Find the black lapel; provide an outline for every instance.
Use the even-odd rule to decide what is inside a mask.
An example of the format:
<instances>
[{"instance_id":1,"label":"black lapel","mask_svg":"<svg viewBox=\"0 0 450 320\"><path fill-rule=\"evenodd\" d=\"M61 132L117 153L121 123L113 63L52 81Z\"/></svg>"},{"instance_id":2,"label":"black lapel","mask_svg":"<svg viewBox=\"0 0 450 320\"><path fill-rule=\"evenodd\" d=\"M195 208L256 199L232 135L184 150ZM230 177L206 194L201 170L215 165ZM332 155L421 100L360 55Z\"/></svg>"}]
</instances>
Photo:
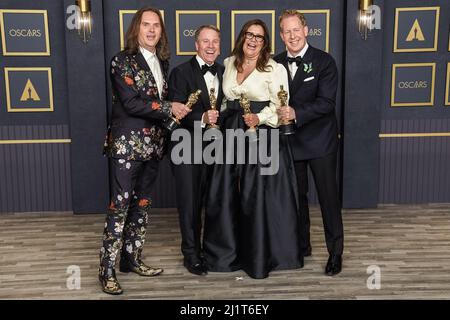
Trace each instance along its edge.
<instances>
[{"instance_id":1,"label":"black lapel","mask_svg":"<svg viewBox=\"0 0 450 320\"><path fill-rule=\"evenodd\" d=\"M313 58L313 53L314 49L310 44L303 58L303 62L301 65L299 65L293 80L292 91L293 92L297 91L303 85L304 79L306 79L309 75L305 72L304 71L304 66L303 63L304 63L307 64L311 63Z\"/></svg>"},{"instance_id":2,"label":"black lapel","mask_svg":"<svg viewBox=\"0 0 450 320\"><path fill-rule=\"evenodd\" d=\"M280 62L285 68L287 70L288 78L289 92L293 92L294 88L294 79L292 79L292 77L289 66L288 59L287 51L285 51Z\"/></svg>"},{"instance_id":3,"label":"black lapel","mask_svg":"<svg viewBox=\"0 0 450 320\"><path fill-rule=\"evenodd\" d=\"M150 68L147 63L144 57L140 51L139 49L139 51L134 57L140 68L146 71L150 71Z\"/></svg>"},{"instance_id":4,"label":"black lapel","mask_svg":"<svg viewBox=\"0 0 450 320\"><path fill-rule=\"evenodd\" d=\"M196 56L194 56L191 60L191 65L195 82L197 88L201 90L201 99L203 106L204 109L208 107L210 103L209 100L209 93L202 73L199 65L197 61Z\"/></svg>"},{"instance_id":5,"label":"black lapel","mask_svg":"<svg viewBox=\"0 0 450 320\"><path fill-rule=\"evenodd\" d=\"M291 76L289 65L287 57L287 51L286 51L282 53L282 59L281 57L280 63L284 66L287 71L288 75L289 86L291 86L293 80Z\"/></svg>"},{"instance_id":6,"label":"black lapel","mask_svg":"<svg viewBox=\"0 0 450 320\"><path fill-rule=\"evenodd\" d=\"M224 96L223 91L222 85L223 81L223 76L224 68L223 66L218 64L217 70L217 74L219 81L219 89L217 97L217 104L216 109L220 111L222 101Z\"/></svg>"},{"instance_id":7,"label":"black lapel","mask_svg":"<svg viewBox=\"0 0 450 320\"><path fill-rule=\"evenodd\" d=\"M141 69L145 70L145 71L150 73L153 80L153 84L156 88L155 78L148 64L140 50L139 51L135 56L135 59ZM160 65L162 76L163 74L163 87L161 92L163 93L164 91L164 87L166 84L166 75L165 70L162 64L162 63L158 57L155 58L157 58ZM157 91L157 99L162 99L159 95L159 91Z\"/></svg>"}]
</instances>

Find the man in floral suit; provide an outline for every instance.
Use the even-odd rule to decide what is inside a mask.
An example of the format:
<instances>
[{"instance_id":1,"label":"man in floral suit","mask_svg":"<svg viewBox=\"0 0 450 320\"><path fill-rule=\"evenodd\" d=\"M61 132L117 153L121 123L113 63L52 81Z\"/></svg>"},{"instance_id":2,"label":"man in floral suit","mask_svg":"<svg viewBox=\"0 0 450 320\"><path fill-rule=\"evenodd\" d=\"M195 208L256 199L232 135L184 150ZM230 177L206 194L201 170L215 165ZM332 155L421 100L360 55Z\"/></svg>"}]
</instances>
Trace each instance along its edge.
<instances>
[{"instance_id":1,"label":"man in floral suit","mask_svg":"<svg viewBox=\"0 0 450 320\"><path fill-rule=\"evenodd\" d=\"M120 271L137 273L142 276L155 276L163 272L163 268L147 267L140 258L145 240L145 235L151 201L150 193L151 188L157 177L159 162L164 154L168 136L162 125L172 114L181 120L190 110L184 104L165 100L168 93L167 80L169 52L167 37L161 14L156 8L143 8L136 13L127 32L127 47L111 60L111 76L113 96L112 113L110 127L105 145L105 152L110 159L110 192L111 198L105 223L102 248L100 254L99 280L103 291L110 294L119 294L123 292L115 274L116 257L120 254Z\"/></svg>"}]
</instances>

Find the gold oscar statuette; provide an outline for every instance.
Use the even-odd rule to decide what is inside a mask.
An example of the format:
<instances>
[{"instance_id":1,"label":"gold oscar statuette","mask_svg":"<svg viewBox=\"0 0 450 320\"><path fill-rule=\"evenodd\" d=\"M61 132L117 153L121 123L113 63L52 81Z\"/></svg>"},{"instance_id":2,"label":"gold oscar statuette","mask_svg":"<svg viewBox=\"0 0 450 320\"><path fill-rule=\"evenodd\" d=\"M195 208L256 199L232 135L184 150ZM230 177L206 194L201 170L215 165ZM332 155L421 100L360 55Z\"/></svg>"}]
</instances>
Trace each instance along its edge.
<instances>
[{"instance_id":1,"label":"gold oscar statuette","mask_svg":"<svg viewBox=\"0 0 450 320\"><path fill-rule=\"evenodd\" d=\"M201 93L201 90L196 90L196 91L190 94L186 103L186 106L190 109L191 109L193 105L197 102L199 97ZM172 116L164 125L167 130L172 131L177 128L180 124L180 120L176 117Z\"/></svg>"},{"instance_id":2,"label":"gold oscar statuette","mask_svg":"<svg viewBox=\"0 0 450 320\"><path fill-rule=\"evenodd\" d=\"M283 85L280 85L280 90L277 95L280 101L281 106L286 106L287 104L287 100L288 94L286 90L285 92Z\"/></svg>"},{"instance_id":3,"label":"gold oscar statuette","mask_svg":"<svg viewBox=\"0 0 450 320\"><path fill-rule=\"evenodd\" d=\"M216 110L217 99L215 95L215 89L213 86L210 90L209 98L211 109L212 110ZM218 129L220 127L216 124L210 124L206 127L209 128L214 128Z\"/></svg>"},{"instance_id":4,"label":"gold oscar statuette","mask_svg":"<svg viewBox=\"0 0 450 320\"><path fill-rule=\"evenodd\" d=\"M197 102L199 97L201 93L201 90L197 90L189 95L188 100L186 104L186 106L190 109L191 109L193 105Z\"/></svg>"},{"instance_id":5,"label":"gold oscar statuette","mask_svg":"<svg viewBox=\"0 0 450 320\"><path fill-rule=\"evenodd\" d=\"M241 94L239 101L240 106L243 108L244 112L244 114L251 114L252 112L250 106L250 100L243 94ZM248 128L247 131L252 132L256 132L256 127L254 126Z\"/></svg>"},{"instance_id":6,"label":"gold oscar statuette","mask_svg":"<svg viewBox=\"0 0 450 320\"><path fill-rule=\"evenodd\" d=\"M295 130L294 123L291 119L286 121L282 121L280 126L280 130L283 135L289 135L295 133ZM280 89L278 93L277 92L278 99L279 97L281 107L286 106L287 106L288 93L284 89L283 85L280 85Z\"/></svg>"}]
</instances>

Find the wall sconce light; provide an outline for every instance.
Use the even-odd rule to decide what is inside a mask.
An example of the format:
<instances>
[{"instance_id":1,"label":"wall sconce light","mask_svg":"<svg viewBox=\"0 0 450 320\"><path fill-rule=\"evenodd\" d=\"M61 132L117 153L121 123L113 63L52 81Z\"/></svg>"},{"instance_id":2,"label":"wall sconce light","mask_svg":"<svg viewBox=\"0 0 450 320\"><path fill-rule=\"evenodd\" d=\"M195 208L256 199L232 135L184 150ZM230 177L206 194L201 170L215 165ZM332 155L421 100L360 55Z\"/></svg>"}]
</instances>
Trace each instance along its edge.
<instances>
[{"instance_id":1,"label":"wall sconce light","mask_svg":"<svg viewBox=\"0 0 450 320\"><path fill-rule=\"evenodd\" d=\"M368 35L368 34L372 28L371 26L372 18L372 9L370 8L373 4L373 0L359 0L359 15L358 17L359 31L364 40L366 40Z\"/></svg>"},{"instance_id":2,"label":"wall sconce light","mask_svg":"<svg viewBox=\"0 0 450 320\"><path fill-rule=\"evenodd\" d=\"M92 32L92 25L91 8L91 4L90 0L76 0L76 5L77 5L79 9L78 16L78 21L77 26L78 34L85 44L86 43L87 43L91 36Z\"/></svg>"}]
</instances>

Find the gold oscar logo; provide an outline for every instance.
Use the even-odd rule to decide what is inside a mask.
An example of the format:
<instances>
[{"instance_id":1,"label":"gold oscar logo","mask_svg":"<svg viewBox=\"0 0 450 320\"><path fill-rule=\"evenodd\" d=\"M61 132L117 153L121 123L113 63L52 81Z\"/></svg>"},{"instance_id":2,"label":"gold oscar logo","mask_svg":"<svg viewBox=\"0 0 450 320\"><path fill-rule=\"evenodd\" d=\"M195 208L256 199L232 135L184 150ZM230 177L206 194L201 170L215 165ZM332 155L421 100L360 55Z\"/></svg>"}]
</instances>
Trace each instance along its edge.
<instances>
[{"instance_id":1,"label":"gold oscar logo","mask_svg":"<svg viewBox=\"0 0 450 320\"><path fill-rule=\"evenodd\" d=\"M406 39L406 42L411 42L415 40L420 41L425 41L425 38L423 34L422 30L418 21L418 19L415 19L415 21L412 26Z\"/></svg>"},{"instance_id":2,"label":"gold oscar logo","mask_svg":"<svg viewBox=\"0 0 450 320\"><path fill-rule=\"evenodd\" d=\"M27 82L24 89L20 99L20 101L39 101L41 100L39 96L30 79L28 78Z\"/></svg>"}]
</instances>

